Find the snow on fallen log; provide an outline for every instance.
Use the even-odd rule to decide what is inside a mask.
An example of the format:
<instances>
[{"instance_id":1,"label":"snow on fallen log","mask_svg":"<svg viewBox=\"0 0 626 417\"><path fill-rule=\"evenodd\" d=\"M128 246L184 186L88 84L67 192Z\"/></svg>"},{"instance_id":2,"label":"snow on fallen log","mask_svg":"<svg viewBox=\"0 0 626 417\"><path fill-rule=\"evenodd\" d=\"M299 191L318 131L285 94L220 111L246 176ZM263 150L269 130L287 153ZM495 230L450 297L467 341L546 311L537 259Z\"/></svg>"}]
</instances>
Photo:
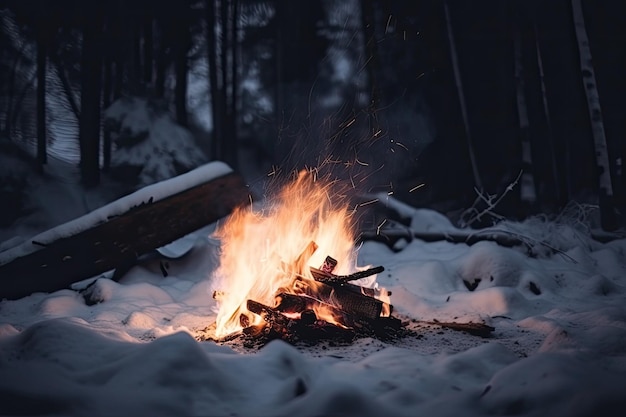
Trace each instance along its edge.
<instances>
[{"instance_id":1,"label":"snow on fallen log","mask_svg":"<svg viewBox=\"0 0 626 417\"><path fill-rule=\"evenodd\" d=\"M236 206L248 203L250 199L249 191L242 178L223 162L212 162L180 176L148 186L85 215L40 234L21 245L0 254L0 298L16 299L37 292L49 292L68 287L73 283L133 262L141 255L178 239L229 214Z\"/></svg>"}]
</instances>

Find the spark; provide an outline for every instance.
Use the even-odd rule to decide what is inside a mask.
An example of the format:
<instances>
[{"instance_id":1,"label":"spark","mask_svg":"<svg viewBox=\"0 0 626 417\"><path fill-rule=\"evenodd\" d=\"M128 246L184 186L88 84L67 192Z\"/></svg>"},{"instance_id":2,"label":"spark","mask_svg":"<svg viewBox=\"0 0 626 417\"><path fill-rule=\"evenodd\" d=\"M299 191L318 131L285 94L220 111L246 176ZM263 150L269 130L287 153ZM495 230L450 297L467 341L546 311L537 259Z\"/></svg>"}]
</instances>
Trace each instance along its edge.
<instances>
[{"instance_id":1,"label":"spark","mask_svg":"<svg viewBox=\"0 0 626 417\"><path fill-rule=\"evenodd\" d=\"M380 235L380 230L382 227L387 221L386 217L377 227L377 231L376 234L379 235Z\"/></svg>"},{"instance_id":2,"label":"spark","mask_svg":"<svg viewBox=\"0 0 626 417\"><path fill-rule=\"evenodd\" d=\"M394 193L394 191L390 191L386 194L389 196L393 195Z\"/></svg>"},{"instance_id":3,"label":"spark","mask_svg":"<svg viewBox=\"0 0 626 417\"><path fill-rule=\"evenodd\" d=\"M388 19L385 30L385 34L389 33L388 32L389 27L391 22L392 17L391 13L388 18Z\"/></svg>"},{"instance_id":4,"label":"spark","mask_svg":"<svg viewBox=\"0 0 626 417\"><path fill-rule=\"evenodd\" d=\"M416 79L419 79L425 75L425 74L423 71L422 73L418 75Z\"/></svg>"},{"instance_id":5,"label":"spark","mask_svg":"<svg viewBox=\"0 0 626 417\"><path fill-rule=\"evenodd\" d=\"M396 145L401 147L408 151L408 148L403 144L399 142L395 142Z\"/></svg>"},{"instance_id":6,"label":"spark","mask_svg":"<svg viewBox=\"0 0 626 417\"><path fill-rule=\"evenodd\" d=\"M350 181L353 189L356 189L356 187L353 180L352 176L350 176Z\"/></svg>"},{"instance_id":7,"label":"spark","mask_svg":"<svg viewBox=\"0 0 626 417\"><path fill-rule=\"evenodd\" d=\"M409 192L412 192L418 189L423 187L424 185L425 187L425 183L422 183L410 189Z\"/></svg>"},{"instance_id":8,"label":"spark","mask_svg":"<svg viewBox=\"0 0 626 417\"><path fill-rule=\"evenodd\" d=\"M361 207L375 203L379 201L379 199L378 198L362 203L359 204L359 207Z\"/></svg>"},{"instance_id":9,"label":"spark","mask_svg":"<svg viewBox=\"0 0 626 417\"><path fill-rule=\"evenodd\" d=\"M355 158L355 160L359 165L364 166L369 166L369 164L361 161L357 158Z\"/></svg>"}]
</instances>

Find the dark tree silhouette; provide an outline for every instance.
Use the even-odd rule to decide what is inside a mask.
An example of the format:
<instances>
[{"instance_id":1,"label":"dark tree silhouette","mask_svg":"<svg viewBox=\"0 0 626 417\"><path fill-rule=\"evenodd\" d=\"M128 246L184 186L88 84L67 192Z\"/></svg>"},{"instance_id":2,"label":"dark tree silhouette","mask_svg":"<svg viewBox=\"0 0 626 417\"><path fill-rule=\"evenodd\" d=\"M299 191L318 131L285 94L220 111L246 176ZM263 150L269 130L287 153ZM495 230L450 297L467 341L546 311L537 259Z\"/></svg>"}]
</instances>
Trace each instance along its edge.
<instances>
[{"instance_id":1,"label":"dark tree silhouette","mask_svg":"<svg viewBox=\"0 0 626 417\"><path fill-rule=\"evenodd\" d=\"M83 22L83 35L81 65L81 108L79 132L81 157L80 164L83 184L87 187L92 187L98 185L100 180L100 169L99 165L101 96L102 56L102 36L103 14L98 2L86 9Z\"/></svg>"}]
</instances>

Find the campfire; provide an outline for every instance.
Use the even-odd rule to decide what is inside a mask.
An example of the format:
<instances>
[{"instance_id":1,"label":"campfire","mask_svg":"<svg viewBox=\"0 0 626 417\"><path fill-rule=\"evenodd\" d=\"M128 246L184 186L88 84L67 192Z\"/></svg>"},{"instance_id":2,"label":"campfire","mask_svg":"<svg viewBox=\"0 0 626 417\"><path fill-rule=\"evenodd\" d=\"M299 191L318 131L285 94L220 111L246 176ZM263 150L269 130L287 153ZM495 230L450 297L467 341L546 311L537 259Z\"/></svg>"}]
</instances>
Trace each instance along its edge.
<instances>
[{"instance_id":1,"label":"campfire","mask_svg":"<svg viewBox=\"0 0 626 417\"><path fill-rule=\"evenodd\" d=\"M215 233L222 243L220 266L216 274L214 297L218 302L215 337L223 339L233 335L269 339L279 338L291 342L304 341L313 342L326 339L349 341L358 335L387 336L400 329L400 321L391 315L390 292L378 286L375 276L385 269L381 266L357 267L356 262L354 210L350 210L347 194L343 192L340 183L317 178L315 171L301 171L291 183L284 187L268 207L258 211L250 207L237 209Z\"/></svg>"}]
</instances>

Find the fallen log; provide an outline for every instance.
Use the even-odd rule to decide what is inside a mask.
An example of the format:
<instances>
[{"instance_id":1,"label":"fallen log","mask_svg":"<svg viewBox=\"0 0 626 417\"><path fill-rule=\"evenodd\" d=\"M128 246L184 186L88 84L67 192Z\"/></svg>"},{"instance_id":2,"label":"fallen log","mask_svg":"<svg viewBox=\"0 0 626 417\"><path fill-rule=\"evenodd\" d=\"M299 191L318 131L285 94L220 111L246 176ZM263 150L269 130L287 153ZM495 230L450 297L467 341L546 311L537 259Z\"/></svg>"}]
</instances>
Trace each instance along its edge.
<instances>
[{"instance_id":1,"label":"fallen log","mask_svg":"<svg viewBox=\"0 0 626 417\"><path fill-rule=\"evenodd\" d=\"M444 328L447 328L452 330L461 331L465 332L469 334L486 338L490 337L495 328L484 323L469 322L465 323L449 322L441 322L437 320L432 321L417 321L420 323L434 325Z\"/></svg>"},{"instance_id":2,"label":"fallen log","mask_svg":"<svg viewBox=\"0 0 626 417\"><path fill-rule=\"evenodd\" d=\"M229 214L236 207L250 202L249 190L240 176L231 172L157 201L149 200L132 208L126 212L78 233L46 244L39 250L11 260L0 266L0 298L17 299L38 292L50 292L69 287L72 283L83 280L125 265L133 264L138 257L184 236Z\"/></svg>"}]
</instances>

